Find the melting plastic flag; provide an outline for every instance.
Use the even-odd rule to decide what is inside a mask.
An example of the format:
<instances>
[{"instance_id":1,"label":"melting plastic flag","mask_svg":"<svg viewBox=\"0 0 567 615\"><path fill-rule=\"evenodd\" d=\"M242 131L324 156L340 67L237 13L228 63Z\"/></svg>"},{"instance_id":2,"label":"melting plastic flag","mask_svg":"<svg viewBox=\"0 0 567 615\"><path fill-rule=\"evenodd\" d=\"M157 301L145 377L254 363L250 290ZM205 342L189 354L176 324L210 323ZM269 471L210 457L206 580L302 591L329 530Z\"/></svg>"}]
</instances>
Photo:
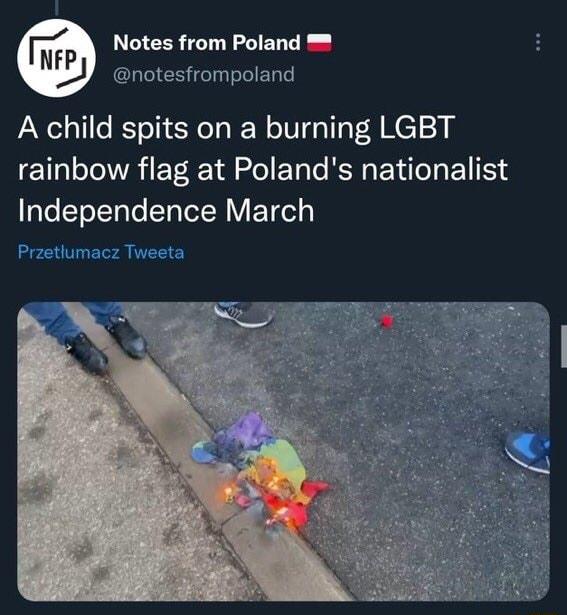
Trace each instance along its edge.
<instances>
[{"instance_id":1,"label":"melting plastic flag","mask_svg":"<svg viewBox=\"0 0 567 615\"><path fill-rule=\"evenodd\" d=\"M315 496L329 488L328 483L321 481L308 481L306 470L293 446L286 440L274 438L258 413L250 413L245 415L229 428L216 433L212 442L200 442L194 445L192 452L193 459L199 463L229 462L240 470L235 481L225 488L225 501L236 503L243 508L250 508L259 503L263 505L264 520L267 528L279 523L295 531L308 521L308 505Z\"/></svg>"}]
</instances>

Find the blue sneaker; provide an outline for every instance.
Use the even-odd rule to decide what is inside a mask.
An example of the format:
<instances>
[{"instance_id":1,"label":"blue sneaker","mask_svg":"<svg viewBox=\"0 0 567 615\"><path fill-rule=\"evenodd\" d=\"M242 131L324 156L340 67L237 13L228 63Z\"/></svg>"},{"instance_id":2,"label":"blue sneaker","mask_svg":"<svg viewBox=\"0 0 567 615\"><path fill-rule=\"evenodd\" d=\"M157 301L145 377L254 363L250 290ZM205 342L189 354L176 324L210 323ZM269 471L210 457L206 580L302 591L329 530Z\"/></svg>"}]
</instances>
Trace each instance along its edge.
<instances>
[{"instance_id":1,"label":"blue sneaker","mask_svg":"<svg viewBox=\"0 0 567 615\"><path fill-rule=\"evenodd\" d=\"M523 467L538 473L550 474L550 438L536 433L514 432L508 435L505 446L505 452L511 459Z\"/></svg>"}]
</instances>

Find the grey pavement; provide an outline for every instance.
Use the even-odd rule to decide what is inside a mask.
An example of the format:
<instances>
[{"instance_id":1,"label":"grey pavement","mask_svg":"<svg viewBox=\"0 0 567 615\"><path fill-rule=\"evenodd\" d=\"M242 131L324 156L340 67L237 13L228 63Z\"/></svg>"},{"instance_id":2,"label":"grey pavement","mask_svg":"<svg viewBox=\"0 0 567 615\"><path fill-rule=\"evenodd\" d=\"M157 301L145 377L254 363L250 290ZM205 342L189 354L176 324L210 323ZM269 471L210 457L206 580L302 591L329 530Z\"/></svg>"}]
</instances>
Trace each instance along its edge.
<instances>
[{"instance_id":1,"label":"grey pavement","mask_svg":"<svg viewBox=\"0 0 567 615\"><path fill-rule=\"evenodd\" d=\"M26 314L20 314L18 327L18 589L28 600L261 600L262 595L225 546L208 520L207 513L188 491L133 413L106 381L86 374L54 341L46 337Z\"/></svg>"},{"instance_id":2,"label":"grey pavement","mask_svg":"<svg viewBox=\"0 0 567 615\"><path fill-rule=\"evenodd\" d=\"M312 478L329 480L334 488L315 502L305 536L357 598L387 600L537 600L546 594L549 581L549 477L533 474L513 464L502 452L507 431L519 429L549 430L549 324L546 310L537 304L477 303L273 303L277 318L267 329L248 331L214 317L211 303L127 303L128 315L149 339L151 354L188 397L196 409L216 428L230 423L247 410L260 410L278 436L288 438L296 447ZM385 311L395 316L393 329L380 329L377 318Z\"/></svg>"}]
</instances>

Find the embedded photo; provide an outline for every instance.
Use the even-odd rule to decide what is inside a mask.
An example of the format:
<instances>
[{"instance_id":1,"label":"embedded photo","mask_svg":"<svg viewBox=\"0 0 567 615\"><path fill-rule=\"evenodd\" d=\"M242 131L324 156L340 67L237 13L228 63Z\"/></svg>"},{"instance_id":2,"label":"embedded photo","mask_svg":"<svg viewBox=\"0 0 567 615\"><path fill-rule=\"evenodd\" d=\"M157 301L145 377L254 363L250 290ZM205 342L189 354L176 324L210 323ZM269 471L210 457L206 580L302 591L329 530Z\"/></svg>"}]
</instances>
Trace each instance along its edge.
<instances>
[{"instance_id":1,"label":"embedded photo","mask_svg":"<svg viewBox=\"0 0 567 615\"><path fill-rule=\"evenodd\" d=\"M549 431L549 316L542 304L525 302L210 302L35 302L24 305L17 316L17 581L20 594L28 601L410 601L537 601L549 590L549 485L551 446Z\"/></svg>"}]
</instances>

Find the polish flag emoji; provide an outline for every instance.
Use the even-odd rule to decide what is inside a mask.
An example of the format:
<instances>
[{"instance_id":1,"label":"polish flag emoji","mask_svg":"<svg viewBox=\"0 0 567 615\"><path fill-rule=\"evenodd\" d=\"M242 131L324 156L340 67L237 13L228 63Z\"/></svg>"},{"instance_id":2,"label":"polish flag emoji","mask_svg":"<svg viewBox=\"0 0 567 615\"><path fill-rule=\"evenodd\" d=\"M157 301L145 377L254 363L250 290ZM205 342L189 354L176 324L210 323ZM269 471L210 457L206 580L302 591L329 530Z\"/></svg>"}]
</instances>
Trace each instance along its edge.
<instances>
[{"instance_id":1,"label":"polish flag emoji","mask_svg":"<svg viewBox=\"0 0 567 615\"><path fill-rule=\"evenodd\" d=\"M330 52L332 49L332 38L331 34L307 34L307 51L312 52Z\"/></svg>"}]
</instances>

